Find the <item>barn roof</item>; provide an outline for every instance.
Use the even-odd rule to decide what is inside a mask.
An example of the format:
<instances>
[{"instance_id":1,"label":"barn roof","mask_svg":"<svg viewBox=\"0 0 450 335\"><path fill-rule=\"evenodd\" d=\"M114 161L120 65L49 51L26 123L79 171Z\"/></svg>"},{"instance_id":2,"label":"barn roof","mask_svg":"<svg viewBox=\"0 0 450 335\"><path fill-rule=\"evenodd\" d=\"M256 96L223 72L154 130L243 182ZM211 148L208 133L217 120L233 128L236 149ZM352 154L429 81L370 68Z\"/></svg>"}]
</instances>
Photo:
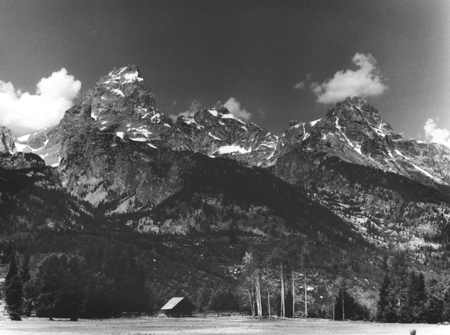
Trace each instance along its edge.
<instances>
[{"instance_id":1,"label":"barn roof","mask_svg":"<svg viewBox=\"0 0 450 335\"><path fill-rule=\"evenodd\" d=\"M172 309L179 303L184 299L186 299L183 297L173 297L160 309L163 310L167 310Z\"/></svg>"}]
</instances>

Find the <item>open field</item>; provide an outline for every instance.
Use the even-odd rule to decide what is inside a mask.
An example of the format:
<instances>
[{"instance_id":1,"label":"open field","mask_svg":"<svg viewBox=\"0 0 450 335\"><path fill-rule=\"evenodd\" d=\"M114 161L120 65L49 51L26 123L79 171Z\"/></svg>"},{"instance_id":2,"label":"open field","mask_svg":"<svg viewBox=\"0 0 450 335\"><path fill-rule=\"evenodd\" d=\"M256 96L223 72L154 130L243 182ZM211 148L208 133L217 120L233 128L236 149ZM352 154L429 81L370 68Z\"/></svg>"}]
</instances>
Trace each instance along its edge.
<instances>
[{"instance_id":1,"label":"open field","mask_svg":"<svg viewBox=\"0 0 450 335\"><path fill-rule=\"evenodd\" d=\"M141 335L172 334L209 334L213 335L230 334L265 334L282 335L299 334L306 335L333 334L359 335L366 334L389 335L409 335L412 329L417 329L417 335L432 335L449 334L450 326L419 324L386 324L359 322L336 322L321 320L287 320L271 319L259 320L242 317L168 319L164 318L143 318L132 319L90 320L81 320L77 322L72 322L64 320L48 321L48 319L33 318L25 319L21 322L15 322L8 320L0 321L0 334L4 335L15 334L19 335L44 334L62 334L66 335L77 334L118 334Z\"/></svg>"}]
</instances>

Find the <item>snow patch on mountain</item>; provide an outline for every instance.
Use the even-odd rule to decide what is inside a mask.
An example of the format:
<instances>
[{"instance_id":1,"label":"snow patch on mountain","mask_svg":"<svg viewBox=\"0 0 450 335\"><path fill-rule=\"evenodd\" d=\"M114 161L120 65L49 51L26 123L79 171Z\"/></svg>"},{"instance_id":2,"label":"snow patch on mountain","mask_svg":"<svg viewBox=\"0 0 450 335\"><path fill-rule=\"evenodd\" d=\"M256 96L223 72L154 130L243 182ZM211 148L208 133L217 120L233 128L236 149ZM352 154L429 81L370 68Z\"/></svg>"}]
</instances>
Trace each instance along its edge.
<instances>
[{"instance_id":1,"label":"snow patch on mountain","mask_svg":"<svg viewBox=\"0 0 450 335\"><path fill-rule=\"evenodd\" d=\"M411 160L411 158L403 155L398 149L395 149L395 152L399 155L408 160Z\"/></svg>"},{"instance_id":2,"label":"snow patch on mountain","mask_svg":"<svg viewBox=\"0 0 450 335\"><path fill-rule=\"evenodd\" d=\"M243 154L252 152L250 148L246 150L246 149L241 147L241 146L233 144L234 145L228 145L220 147L217 152L220 154L225 154L238 153Z\"/></svg>"},{"instance_id":3,"label":"snow patch on mountain","mask_svg":"<svg viewBox=\"0 0 450 335\"><path fill-rule=\"evenodd\" d=\"M424 170L416 165L412 163L410 163L414 168L423 174L432 179L435 180L435 178L428 172Z\"/></svg>"},{"instance_id":4,"label":"snow patch on mountain","mask_svg":"<svg viewBox=\"0 0 450 335\"><path fill-rule=\"evenodd\" d=\"M215 136L212 134L210 133L212 132L208 132L208 135L213 138L217 140L223 140L219 138L220 137Z\"/></svg>"},{"instance_id":5,"label":"snow patch on mountain","mask_svg":"<svg viewBox=\"0 0 450 335\"><path fill-rule=\"evenodd\" d=\"M208 110L209 113L216 117L218 116L218 112L215 110Z\"/></svg>"},{"instance_id":6,"label":"snow patch on mountain","mask_svg":"<svg viewBox=\"0 0 450 335\"><path fill-rule=\"evenodd\" d=\"M23 142L27 141L32 134L27 134L22 136L21 136L17 138L18 141Z\"/></svg>"},{"instance_id":7,"label":"snow patch on mountain","mask_svg":"<svg viewBox=\"0 0 450 335\"><path fill-rule=\"evenodd\" d=\"M143 81L143 78L140 78L137 71L130 73L125 73L124 76L125 81L122 83L131 83L135 81Z\"/></svg>"},{"instance_id":8,"label":"snow patch on mountain","mask_svg":"<svg viewBox=\"0 0 450 335\"><path fill-rule=\"evenodd\" d=\"M247 124L241 120L233 115L234 114L228 113L230 114L223 114L221 115L222 119L232 119L237 121L245 125Z\"/></svg>"},{"instance_id":9,"label":"snow patch on mountain","mask_svg":"<svg viewBox=\"0 0 450 335\"><path fill-rule=\"evenodd\" d=\"M320 121L323 119L321 118L322 119L318 119L310 122L310 125L313 127Z\"/></svg>"},{"instance_id":10,"label":"snow patch on mountain","mask_svg":"<svg viewBox=\"0 0 450 335\"><path fill-rule=\"evenodd\" d=\"M123 92L119 89L112 89L112 93L113 91L114 93L123 97L125 96Z\"/></svg>"},{"instance_id":11,"label":"snow patch on mountain","mask_svg":"<svg viewBox=\"0 0 450 335\"><path fill-rule=\"evenodd\" d=\"M17 151L22 152L27 148L28 148L30 147L26 144L22 144L17 142L15 142L15 146L17 150Z\"/></svg>"}]
</instances>

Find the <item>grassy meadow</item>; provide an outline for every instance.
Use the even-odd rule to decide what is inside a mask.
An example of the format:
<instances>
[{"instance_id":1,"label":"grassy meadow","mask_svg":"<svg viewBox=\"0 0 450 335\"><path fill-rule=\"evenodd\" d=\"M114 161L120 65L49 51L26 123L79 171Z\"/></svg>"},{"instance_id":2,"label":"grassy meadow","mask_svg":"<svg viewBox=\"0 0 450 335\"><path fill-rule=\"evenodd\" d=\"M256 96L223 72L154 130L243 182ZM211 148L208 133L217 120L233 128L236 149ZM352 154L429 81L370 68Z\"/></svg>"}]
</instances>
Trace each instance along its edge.
<instances>
[{"instance_id":1,"label":"grassy meadow","mask_svg":"<svg viewBox=\"0 0 450 335\"><path fill-rule=\"evenodd\" d=\"M373 334L382 335L409 335L414 328L417 335L432 335L449 334L450 326L422 324L392 324L361 322L337 322L312 319L308 320L266 319L261 320L244 317L236 316L235 317L207 318L186 318L182 319L146 317L130 319L80 320L76 322L71 322L67 320L59 320L51 321L41 318L29 318L19 322L4 320L0 321L0 335L10 335L61 334L65 335L86 334L126 334L130 335L187 334L219 335L224 334L256 334L289 335L293 334L312 335L324 334L367 335Z\"/></svg>"}]
</instances>

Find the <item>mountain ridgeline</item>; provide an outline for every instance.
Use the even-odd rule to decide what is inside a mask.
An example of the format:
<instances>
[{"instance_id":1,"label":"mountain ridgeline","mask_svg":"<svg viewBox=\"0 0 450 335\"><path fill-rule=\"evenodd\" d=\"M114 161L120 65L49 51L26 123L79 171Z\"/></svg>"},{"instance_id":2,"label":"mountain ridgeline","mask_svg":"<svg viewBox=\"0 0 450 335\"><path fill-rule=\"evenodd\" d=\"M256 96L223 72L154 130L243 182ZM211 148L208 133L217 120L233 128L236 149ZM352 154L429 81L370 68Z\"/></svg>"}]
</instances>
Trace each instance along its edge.
<instances>
[{"instance_id":1,"label":"mountain ridgeline","mask_svg":"<svg viewBox=\"0 0 450 335\"><path fill-rule=\"evenodd\" d=\"M350 224L357 233L371 243L387 245L392 242L418 245L443 238L446 230L448 195L450 179L450 150L445 146L405 139L394 131L381 117L378 111L361 98L349 98L330 109L322 119L305 123L294 121L282 136L278 137L252 123L246 123L229 112L220 102L191 116L179 116L175 121L157 109L154 96L135 65L113 70L100 80L84 97L82 102L68 110L59 125L17 138L13 147L10 140L7 145L11 153L15 150L39 154L49 166L57 167L62 187L71 194L100 209L107 215L134 213L134 225L141 231L170 231L187 232L190 227L199 228L198 208L192 209L196 214L188 220L172 220L163 223L160 208L180 193L185 195L194 175L198 176L200 184L210 181L192 170L212 174L204 166L230 172L223 179L239 188L245 183L235 181L235 169L245 170L250 179L262 169L293 186L292 192L298 192L329 210ZM243 187L243 194L248 194L249 205L261 195ZM227 226L228 219L216 217L213 226ZM216 197L225 190L223 185L216 188ZM229 166L226 159L239 162L234 166ZM266 196L280 198L275 188L272 195ZM426 228L417 221L427 220ZM138 212L146 213L139 218ZM302 206L306 212L311 210ZM206 195L203 201L209 201Z\"/></svg>"},{"instance_id":2,"label":"mountain ridgeline","mask_svg":"<svg viewBox=\"0 0 450 335\"><path fill-rule=\"evenodd\" d=\"M81 247L87 255L108 239L116 240L110 248L120 249L120 243L130 243L129 255L140 251L138 258L146 270L170 274L174 281L170 290L163 289L164 276L151 276L167 295L176 293L176 285L184 281L182 274L166 266L181 260L194 272L184 293L189 296L199 290L198 273L207 272L211 281L226 289L236 284L236 268L250 245L255 241L296 236L307 244L326 275L340 258L347 258L357 274L368 256L374 261L364 267L364 275L379 283L380 252L393 248L410 251L410 259L420 266L446 267L450 208L450 149L442 145L405 139L383 120L377 110L362 98L348 98L326 112L323 118L310 122L291 121L289 128L279 137L230 113L220 102L191 116L168 117L156 108L155 98L135 65L112 70L86 93L81 102L68 110L58 125L16 138L4 127L0 127L0 230L11 238L3 245L4 255L11 257L10 242L14 240L25 250L58 251L58 241L51 250L23 240L22 234L37 234L47 239L55 233L61 241L74 234L74 240L65 246L64 253ZM159 304L167 296L152 293ZM151 256L155 263L145 263L143 254ZM214 249L214 244L224 246L221 251ZM368 283L361 281L359 287L369 287Z\"/></svg>"}]
</instances>

